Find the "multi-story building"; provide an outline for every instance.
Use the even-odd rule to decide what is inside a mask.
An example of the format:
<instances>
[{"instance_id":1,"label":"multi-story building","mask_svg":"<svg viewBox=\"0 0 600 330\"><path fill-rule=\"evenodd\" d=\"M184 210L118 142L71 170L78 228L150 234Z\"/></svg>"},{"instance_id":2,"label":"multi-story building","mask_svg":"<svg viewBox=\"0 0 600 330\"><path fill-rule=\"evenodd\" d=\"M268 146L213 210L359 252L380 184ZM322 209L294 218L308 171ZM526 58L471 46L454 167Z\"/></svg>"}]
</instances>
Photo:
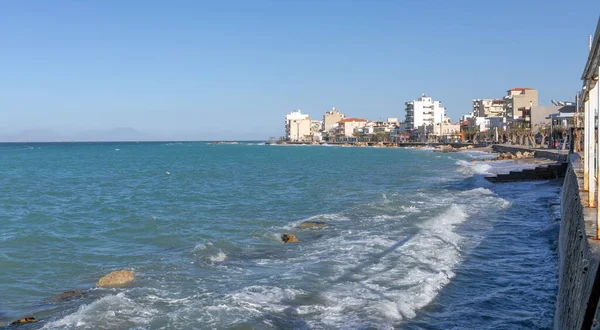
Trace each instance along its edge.
<instances>
[{"instance_id":1,"label":"multi-story building","mask_svg":"<svg viewBox=\"0 0 600 330\"><path fill-rule=\"evenodd\" d=\"M309 114L302 114L300 110L296 110L286 115L285 120L285 126L286 140L295 142L311 140L311 131L312 123Z\"/></svg>"},{"instance_id":2,"label":"multi-story building","mask_svg":"<svg viewBox=\"0 0 600 330\"><path fill-rule=\"evenodd\" d=\"M515 120L520 119L524 116L524 112L530 111L532 106L538 106L538 91L534 89L530 88L513 88L507 91L507 94L504 98L505 102L505 116L510 120Z\"/></svg>"},{"instance_id":3,"label":"multi-story building","mask_svg":"<svg viewBox=\"0 0 600 330\"><path fill-rule=\"evenodd\" d=\"M416 100L410 101L405 103L406 107L406 121L407 129L412 130L424 125L438 124L443 121L445 114L445 108L441 106L440 101L434 101L429 97L422 93L422 96Z\"/></svg>"},{"instance_id":4,"label":"multi-story building","mask_svg":"<svg viewBox=\"0 0 600 330\"><path fill-rule=\"evenodd\" d=\"M353 134L357 128L358 129L365 127L368 121L366 119L354 118L346 118L338 121L338 127L336 132L336 136L341 138L348 137L353 137Z\"/></svg>"},{"instance_id":5,"label":"multi-story building","mask_svg":"<svg viewBox=\"0 0 600 330\"><path fill-rule=\"evenodd\" d=\"M571 113L575 112L575 105L554 105L552 106L533 106L529 114L530 122L530 127L536 131L541 127L551 124L551 120L553 113L557 116L561 113Z\"/></svg>"},{"instance_id":6,"label":"multi-story building","mask_svg":"<svg viewBox=\"0 0 600 330\"><path fill-rule=\"evenodd\" d=\"M321 121L316 120L312 120L311 123L311 131L312 141L314 141L319 142L323 140L322 130L323 122Z\"/></svg>"},{"instance_id":7,"label":"multi-story building","mask_svg":"<svg viewBox=\"0 0 600 330\"><path fill-rule=\"evenodd\" d=\"M504 115L506 100L502 99L473 99L473 112L472 112L475 117L485 117L492 116L496 117Z\"/></svg>"},{"instance_id":8,"label":"multi-story building","mask_svg":"<svg viewBox=\"0 0 600 330\"><path fill-rule=\"evenodd\" d=\"M322 128L324 132L328 132L336 127L339 121L345 118L345 115L338 110L336 110L334 106L331 111L326 112L323 116L323 126Z\"/></svg>"}]
</instances>

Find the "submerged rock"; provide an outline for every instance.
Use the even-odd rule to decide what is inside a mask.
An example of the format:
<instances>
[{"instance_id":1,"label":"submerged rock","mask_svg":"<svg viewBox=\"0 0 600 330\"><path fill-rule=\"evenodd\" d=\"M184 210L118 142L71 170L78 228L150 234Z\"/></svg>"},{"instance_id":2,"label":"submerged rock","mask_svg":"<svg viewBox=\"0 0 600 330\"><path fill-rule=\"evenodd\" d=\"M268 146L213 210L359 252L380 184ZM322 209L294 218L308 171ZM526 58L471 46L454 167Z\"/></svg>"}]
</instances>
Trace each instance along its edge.
<instances>
[{"instance_id":1,"label":"submerged rock","mask_svg":"<svg viewBox=\"0 0 600 330\"><path fill-rule=\"evenodd\" d=\"M96 284L96 286L101 287L117 287L125 285L133 281L134 279L134 271L128 270L120 270L108 274L100 279Z\"/></svg>"},{"instance_id":2,"label":"submerged rock","mask_svg":"<svg viewBox=\"0 0 600 330\"><path fill-rule=\"evenodd\" d=\"M281 237L282 242L285 243L292 243L299 242L298 238L295 235L291 234L283 234Z\"/></svg>"},{"instance_id":3,"label":"submerged rock","mask_svg":"<svg viewBox=\"0 0 600 330\"><path fill-rule=\"evenodd\" d=\"M34 323L39 321L34 318L35 317L26 317L15 321L10 324L12 325L17 325L29 323Z\"/></svg>"},{"instance_id":4,"label":"submerged rock","mask_svg":"<svg viewBox=\"0 0 600 330\"><path fill-rule=\"evenodd\" d=\"M312 228L326 228L329 226L326 222L314 221L305 221L296 226L299 228L307 229Z\"/></svg>"},{"instance_id":5,"label":"submerged rock","mask_svg":"<svg viewBox=\"0 0 600 330\"><path fill-rule=\"evenodd\" d=\"M73 291L67 291L54 297L55 300L68 300L79 297L85 294L86 293L85 291L75 290Z\"/></svg>"}]
</instances>

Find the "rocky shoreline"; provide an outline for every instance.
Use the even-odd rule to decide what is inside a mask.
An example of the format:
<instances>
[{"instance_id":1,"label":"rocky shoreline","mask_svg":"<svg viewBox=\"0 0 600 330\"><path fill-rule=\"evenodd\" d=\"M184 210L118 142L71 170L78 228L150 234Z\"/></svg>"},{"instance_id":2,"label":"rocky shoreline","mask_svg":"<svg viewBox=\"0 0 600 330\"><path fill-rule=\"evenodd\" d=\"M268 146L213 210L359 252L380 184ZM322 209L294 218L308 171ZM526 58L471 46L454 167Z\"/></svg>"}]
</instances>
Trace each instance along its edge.
<instances>
[{"instance_id":1,"label":"rocky shoreline","mask_svg":"<svg viewBox=\"0 0 600 330\"><path fill-rule=\"evenodd\" d=\"M98 288L116 288L126 286L135 280L135 273L131 270L122 269L117 271L112 272L102 277L95 285ZM66 291L54 297L53 300L62 301L66 301L84 296L88 292L85 290L74 290L72 291ZM36 323L41 321L30 315L11 322L8 326L12 328L12 326L18 326L30 323Z\"/></svg>"}]
</instances>

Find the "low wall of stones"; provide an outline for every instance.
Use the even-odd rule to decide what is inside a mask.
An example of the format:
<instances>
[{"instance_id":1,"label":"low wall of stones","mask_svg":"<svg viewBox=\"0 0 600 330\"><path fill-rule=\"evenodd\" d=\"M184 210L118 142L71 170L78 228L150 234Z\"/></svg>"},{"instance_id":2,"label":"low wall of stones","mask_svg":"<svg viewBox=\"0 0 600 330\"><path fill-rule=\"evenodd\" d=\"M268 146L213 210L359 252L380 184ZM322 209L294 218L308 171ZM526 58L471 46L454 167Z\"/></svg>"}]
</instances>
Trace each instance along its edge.
<instances>
[{"instance_id":1,"label":"low wall of stones","mask_svg":"<svg viewBox=\"0 0 600 330\"><path fill-rule=\"evenodd\" d=\"M554 329L582 329L589 301L599 262L597 244L590 242L588 238L593 233L586 233L586 218L580 196L579 180L572 165L578 157L572 156L563 184L561 195L561 225L559 237L559 284L554 321Z\"/></svg>"},{"instance_id":2,"label":"low wall of stones","mask_svg":"<svg viewBox=\"0 0 600 330\"><path fill-rule=\"evenodd\" d=\"M553 160L559 162L568 162L568 154L566 153L559 154L556 150L543 150L524 147L519 146L505 145L501 145L497 144L492 146L492 148L495 152L502 153L510 152L510 153L514 154L519 151L522 153L526 151L531 152L535 152L535 158L541 158Z\"/></svg>"}]
</instances>

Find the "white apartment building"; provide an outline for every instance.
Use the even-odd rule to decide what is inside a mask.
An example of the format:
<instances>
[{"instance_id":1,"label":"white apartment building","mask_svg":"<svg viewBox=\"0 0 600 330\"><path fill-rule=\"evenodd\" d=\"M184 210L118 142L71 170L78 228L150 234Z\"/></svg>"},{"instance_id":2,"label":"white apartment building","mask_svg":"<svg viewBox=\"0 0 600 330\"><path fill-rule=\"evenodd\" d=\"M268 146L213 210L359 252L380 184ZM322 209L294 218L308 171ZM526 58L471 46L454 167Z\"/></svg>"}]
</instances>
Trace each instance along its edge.
<instances>
[{"instance_id":1,"label":"white apartment building","mask_svg":"<svg viewBox=\"0 0 600 330\"><path fill-rule=\"evenodd\" d=\"M286 115L285 120L285 134L287 140L295 142L301 141L305 141L311 136L311 132L312 122L309 115L301 113L301 109L292 112Z\"/></svg>"},{"instance_id":2,"label":"white apartment building","mask_svg":"<svg viewBox=\"0 0 600 330\"><path fill-rule=\"evenodd\" d=\"M445 108L441 106L440 101L434 101L429 97L422 93L422 96L416 100L410 101L405 103L406 107L406 125L408 130L412 130L424 125L439 124L445 119Z\"/></svg>"},{"instance_id":3,"label":"white apartment building","mask_svg":"<svg viewBox=\"0 0 600 330\"><path fill-rule=\"evenodd\" d=\"M504 115L506 101L503 99L473 99L473 110L472 112L475 117L486 117L491 116L496 117Z\"/></svg>"}]
</instances>

